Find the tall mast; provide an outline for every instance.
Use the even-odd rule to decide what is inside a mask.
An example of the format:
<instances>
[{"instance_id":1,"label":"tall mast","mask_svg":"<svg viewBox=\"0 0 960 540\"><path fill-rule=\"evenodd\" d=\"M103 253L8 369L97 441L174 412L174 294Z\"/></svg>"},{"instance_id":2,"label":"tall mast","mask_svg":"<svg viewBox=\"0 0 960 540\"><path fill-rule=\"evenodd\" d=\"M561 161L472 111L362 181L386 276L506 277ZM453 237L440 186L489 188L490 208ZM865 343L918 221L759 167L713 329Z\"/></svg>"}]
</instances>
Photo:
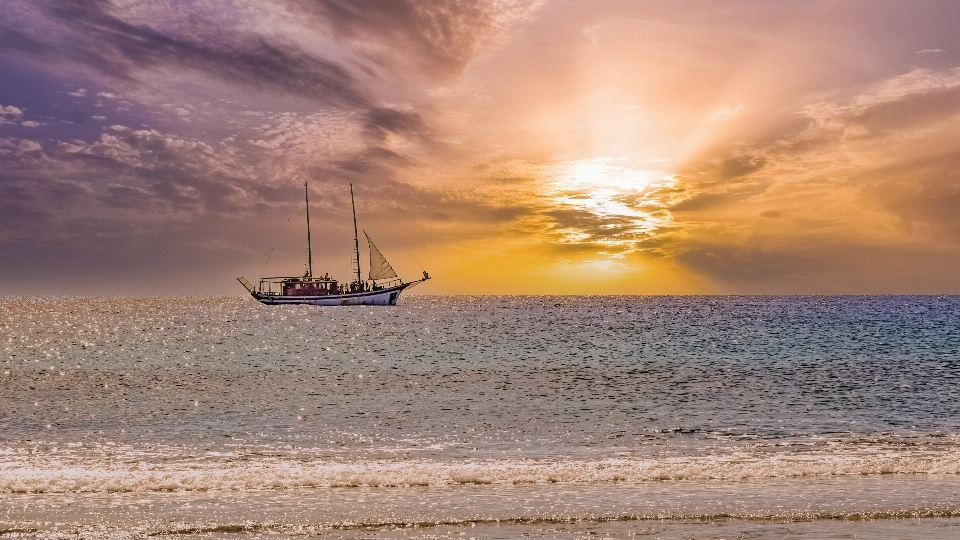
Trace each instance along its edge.
<instances>
[{"instance_id":1,"label":"tall mast","mask_svg":"<svg viewBox=\"0 0 960 540\"><path fill-rule=\"evenodd\" d=\"M353 212L353 218L355 237L355 250L357 269L357 283L361 283L361 273L359 251L358 237L356 217L354 198L352 184L350 182L351 203Z\"/></svg>"},{"instance_id":2,"label":"tall mast","mask_svg":"<svg viewBox=\"0 0 960 540\"><path fill-rule=\"evenodd\" d=\"M309 197L307 184L306 180L304 184L305 189L306 211L307 235L307 249L308 247L307 256L308 268L307 277L312 278L312 251L310 229L309 204Z\"/></svg>"}]
</instances>

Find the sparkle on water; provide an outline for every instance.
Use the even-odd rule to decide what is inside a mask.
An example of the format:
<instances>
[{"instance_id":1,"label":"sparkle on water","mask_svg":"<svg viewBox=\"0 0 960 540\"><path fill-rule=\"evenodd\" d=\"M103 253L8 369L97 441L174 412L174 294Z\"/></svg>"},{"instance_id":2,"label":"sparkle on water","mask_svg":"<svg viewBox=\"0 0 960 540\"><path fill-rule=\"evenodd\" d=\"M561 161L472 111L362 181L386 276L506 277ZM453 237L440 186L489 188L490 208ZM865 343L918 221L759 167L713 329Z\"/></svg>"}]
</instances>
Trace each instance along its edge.
<instances>
[{"instance_id":1,"label":"sparkle on water","mask_svg":"<svg viewBox=\"0 0 960 540\"><path fill-rule=\"evenodd\" d=\"M960 500L960 299L952 297L412 297L392 308L266 307L245 298L3 298L0 307L0 528L49 538L82 535L283 533L358 536L373 526L378 536L511 538L519 536L572 538L590 534L691 536L693 518L714 523L725 536L759 533L766 522L814 520L792 526L795 536L863 533L823 518L883 519L869 530L871 537L934 536L957 528Z\"/></svg>"}]
</instances>

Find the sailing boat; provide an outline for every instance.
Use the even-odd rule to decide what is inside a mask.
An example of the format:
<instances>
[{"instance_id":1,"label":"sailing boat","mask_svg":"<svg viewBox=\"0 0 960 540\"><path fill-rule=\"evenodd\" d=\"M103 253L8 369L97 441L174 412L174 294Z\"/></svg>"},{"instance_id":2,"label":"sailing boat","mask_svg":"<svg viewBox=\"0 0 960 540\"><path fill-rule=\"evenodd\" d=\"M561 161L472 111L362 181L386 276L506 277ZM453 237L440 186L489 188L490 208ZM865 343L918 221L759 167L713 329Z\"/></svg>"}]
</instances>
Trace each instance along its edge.
<instances>
[{"instance_id":1,"label":"sailing boat","mask_svg":"<svg viewBox=\"0 0 960 540\"><path fill-rule=\"evenodd\" d=\"M356 279L349 284L339 283L328 274L318 277L313 274L309 211L309 193L305 182L307 237L307 269L303 277L261 277L256 287L243 277L237 279L255 299L264 304L304 304L326 306L355 305L395 305L402 291L430 279L428 273L424 270L422 279L411 282L403 282L367 233L363 231L368 243L370 258L368 280L363 280L361 275L358 233L352 183L350 187L353 216L356 271Z\"/></svg>"}]
</instances>

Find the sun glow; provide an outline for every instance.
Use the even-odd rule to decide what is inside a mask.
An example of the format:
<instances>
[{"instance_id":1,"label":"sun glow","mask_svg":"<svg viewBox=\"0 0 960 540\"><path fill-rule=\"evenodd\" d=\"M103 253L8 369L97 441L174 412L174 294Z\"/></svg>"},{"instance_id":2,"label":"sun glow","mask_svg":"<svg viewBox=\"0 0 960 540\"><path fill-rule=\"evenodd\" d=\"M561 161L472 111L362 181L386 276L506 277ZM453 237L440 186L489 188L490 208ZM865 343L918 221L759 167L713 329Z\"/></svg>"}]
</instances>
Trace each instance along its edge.
<instances>
[{"instance_id":1,"label":"sun glow","mask_svg":"<svg viewBox=\"0 0 960 540\"><path fill-rule=\"evenodd\" d=\"M651 173L621 166L615 163L626 160L607 157L599 157L568 162L561 164L558 179L560 185L575 189L582 188L633 190L640 190L649 184Z\"/></svg>"},{"instance_id":2,"label":"sun glow","mask_svg":"<svg viewBox=\"0 0 960 540\"><path fill-rule=\"evenodd\" d=\"M673 185L676 180L657 171L634 169L621 164L628 160L600 157L559 163L551 172L548 196L563 209L583 213L593 219L580 219L575 223L558 228L563 243L592 243L619 248L610 255L619 255L632 249L636 242L649 238L672 221L672 217L666 209L665 188Z\"/></svg>"}]
</instances>

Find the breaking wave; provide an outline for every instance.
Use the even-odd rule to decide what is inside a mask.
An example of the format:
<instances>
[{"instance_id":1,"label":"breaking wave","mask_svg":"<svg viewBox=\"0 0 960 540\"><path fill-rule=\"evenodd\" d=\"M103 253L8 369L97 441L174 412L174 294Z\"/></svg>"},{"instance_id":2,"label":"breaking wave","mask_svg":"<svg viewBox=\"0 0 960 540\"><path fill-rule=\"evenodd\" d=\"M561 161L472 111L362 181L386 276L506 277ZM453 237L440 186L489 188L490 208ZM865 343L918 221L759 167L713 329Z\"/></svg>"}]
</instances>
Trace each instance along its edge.
<instances>
[{"instance_id":1,"label":"breaking wave","mask_svg":"<svg viewBox=\"0 0 960 540\"><path fill-rule=\"evenodd\" d=\"M296 524L276 522L261 522L172 524L165 528L134 527L135 531L123 530L112 531L108 528L77 527L69 532L45 527L41 524L30 524L20 527L0 530L0 535L28 535L39 538L76 539L78 531L86 536L105 538L129 538L133 536L155 537L221 534L278 534L302 536L322 534L332 530L423 529L448 526L455 527L494 525L500 527L514 525L589 524L647 521L705 521L716 522L726 520L765 522L842 520L847 521L865 521L960 517L960 508L925 508L885 511L752 513L723 513L701 514L697 513L619 514L574 517L560 516L483 518L477 519L421 520L398 521L390 520L349 521L319 524Z\"/></svg>"},{"instance_id":2,"label":"breaking wave","mask_svg":"<svg viewBox=\"0 0 960 540\"><path fill-rule=\"evenodd\" d=\"M564 516L523 517L487 519L460 519L428 521L381 521L345 522L322 525L294 525L252 522L232 524L187 526L153 531L152 536L216 533L280 533L304 535L331 529L404 528L424 528L444 526L568 524L599 523L656 520L690 520L717 521L725 519L751 521L799 521L848 520L846 521L898 519L949 518L960 517L960 508L915 508L917 509L898 510L831 512L791 512L766 514L738 513L689 514L684 513L636 514L622 514L572 517Z\"/></svg>"},{"instance_id":3,"label":"breaking wave","mask_svg":"<svg viewBox=\"0 0 960 540\"><path fill-rule=\"evenodd\" d=\"M424 460L339 462L282 458L261 458L254 460L182 461L174 463L160 463L138 460L56 459L51 456L5 456L0 465L0 492L11 493L130 492L232 490L266 490L300 488L383 487L640 482L694 480L733 480L830 476L899 474L960 475L960 450L936 453L849 456L807 454L802 457L781 455L760 457L714 456L652 459L556 460L505 459L501 460L437 461Z\"/></svg>"}]
</instances>

